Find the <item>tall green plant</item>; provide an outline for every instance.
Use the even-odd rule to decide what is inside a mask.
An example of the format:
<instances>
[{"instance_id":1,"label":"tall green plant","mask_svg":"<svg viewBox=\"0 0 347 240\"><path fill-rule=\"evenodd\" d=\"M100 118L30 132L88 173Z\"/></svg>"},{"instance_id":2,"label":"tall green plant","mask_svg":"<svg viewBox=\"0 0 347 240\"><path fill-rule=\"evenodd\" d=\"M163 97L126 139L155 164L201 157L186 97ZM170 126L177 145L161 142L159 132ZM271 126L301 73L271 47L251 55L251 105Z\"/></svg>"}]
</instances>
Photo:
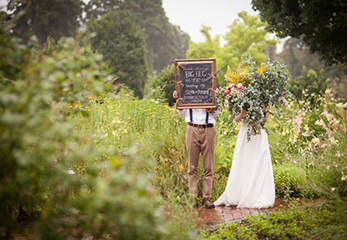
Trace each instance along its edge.
<instances>
[{"instance_id":1,"label":"tall green plant","mask_svg":"<svg viewBox=\"0 0 347 240\"><path fill-rule=\"evenodd\" d=\"M89 49L79 47L73 39L63 39L59 44L59 51L53 51L51 55L41 55L37 57L26 55L30 60L21 70L21 78L10 81L1 76L9 76L1 64L0 113L0 129L2 133L0 139L3 143L0 148L0 226L7 240L22 226L17 222L25 216L35 220L34 229L28 237L40 237L44 239L60 239L70 237L79 237L92 236L97 238L109 236L118 239L138 239L144 237L150 239L167 239L172 234L165 224L162 211L153 207L160 200L154 197L155 189L151 185L154 176L147 172L131 175L138 166L147 166L137 154L135 148L129 148L126 155L121 156L117 148L98 144L103 138L92 131L84 132L79 130L82 124L88 121L90 114L80 106L87 104L90 100L89 96L93 93L98 97L104 91L105 83L114 78L107 72L101 55L86 53ZM14 51L8 51L5 59L13 59L24 48L9 38L4 37ZM77 116L81 117L80 121L75 121ZM69 103L76 103L73 108ZM90 94L85 94L87 89ZM96 104L102 104L99 100Z\"/></svg>"},{"instance_id":2,"label":"tall green plant","mask_svg":"<svg viewBox=\"0 0 347 240\"><path fill-rule=\"evenodd\" d=\"M329 77L327 80L324 76L324 71L325 70L321 69L318 75L313 69L307 70L305 66L302 69L302 75L295 78L296 79L289 78L289 89L294 96L295 96L297 100L306 100L305 98L307 97L313 107L318 96L323 96L323 95L328 87L328 84L330 80ZM305 92L306 90L306 96L304 92Z\"/></svg>"},{"instance_id":3,"label":"tall green plant","mask_svg":"<svg viewBox=\"0 0 347 240\"><path fill-rule=\"evenodd\" d=\"M64 182L67 184L68 180L62 181L62 178L71 179L64 171L68 171L65 161L74 159L65 149L70 143L66 139L71 133L73 126L66 118L59 113L60 105L55 101L60 100L78 98L79 94L88 86L93 86L94 90L101 91L103 88L99 81L94 80L97 73L102 79L106 79L108 73L99 71L102 58L96 55L94 59L88 60L83 54L83 49L72 51L69 47L72 39L67 39L61 43L65 50L53 57L46 56L36 59L31 59L22 71L21 79L9 81L2 77L1 81L0 116L1 140L5 143L0 147L1 155L1 202L2 226L12 226L14 219L13 211L19 208L31 216L36 216L43 209L54 203L57 199L52 198L51 194L58 198L66 199L63 194ZM16 61L17 53L24 47L13 43L12 46L13 50L12 55L8 55L4 58ZM69 148L77 154L83 149ZM54 167L57 162L62 162L63 167ZM60 185L56 192L51 190ZM5 36L1 39L9 41ZM30 58L29 54L24 58Z\"/></svg>"}]
</instances>

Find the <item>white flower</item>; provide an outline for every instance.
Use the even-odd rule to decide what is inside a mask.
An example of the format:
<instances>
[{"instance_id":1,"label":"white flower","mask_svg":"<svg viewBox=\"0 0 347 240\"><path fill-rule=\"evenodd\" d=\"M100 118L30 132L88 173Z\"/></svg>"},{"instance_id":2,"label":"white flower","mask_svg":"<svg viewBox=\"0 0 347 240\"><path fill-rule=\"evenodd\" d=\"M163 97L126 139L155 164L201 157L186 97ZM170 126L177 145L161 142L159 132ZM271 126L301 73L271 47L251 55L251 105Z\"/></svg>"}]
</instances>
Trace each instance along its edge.
<instances>
[{"instance_id":1,"label":"white flower","mask_svg":"<svg viewBox=\"0 0 347 240\"><path fill-rule=\"evenodd\" d=\"M334 139L336 138L332 137L329 139L332 145L336 145L338 142L339 141Z\"/></svg>"},{"instance_id":2,"label":"white flower","mask_svg":"<svg viewBox=\"0 0 347 240\"><path fill-rule=\"evenodd\" d=\"M312 142L316 147L320 142L319 138L314 138L313 137Z\"/></svg>"},{"instance_id":3,"label":"white flower","mask_svg":"<svg viewBox=\"0 0 347 240\"><path fill-rule=\"evenodd\" d=\"M319 119L321 120L317 120L315 123L315 125L323 125L324 124L323 120Z\"/></svg>"}]
</instances>

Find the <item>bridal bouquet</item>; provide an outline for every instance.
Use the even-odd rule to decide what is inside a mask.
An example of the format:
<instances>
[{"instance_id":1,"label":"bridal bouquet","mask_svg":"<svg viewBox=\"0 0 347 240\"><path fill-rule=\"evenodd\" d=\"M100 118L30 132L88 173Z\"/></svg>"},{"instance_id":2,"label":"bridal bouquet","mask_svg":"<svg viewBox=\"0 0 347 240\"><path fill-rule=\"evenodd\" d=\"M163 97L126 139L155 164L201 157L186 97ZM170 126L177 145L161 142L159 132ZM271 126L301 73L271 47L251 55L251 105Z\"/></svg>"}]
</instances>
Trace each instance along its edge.
<instances>
[{"instance_id":1,"label":"bridal bouquet","mask_svg":"<svg viewBox=\"0 0 347 240\"><path fill-rule=\"evenodd\" d=\"M256 67L251 55L246 53L236 72L231 71L230 67L228 65L227 73L224 75L226 86L219 90L217 96L221 102L226 103L231 114L232 118L239 114L243 109L247 111L246 119L249 129L247 136L248 140L249 141L252 134L260 134L260 128L265 128L263 121L268 115L262 111L261 105L262 103L266 106L275 106L276 112L276 118L280 113L281 107L284 103L285 98L289 96L290 92L286 89L289 73L284 65L276 61L272 62L262 63L260 67Z\"/></svg>"}]
</instances>

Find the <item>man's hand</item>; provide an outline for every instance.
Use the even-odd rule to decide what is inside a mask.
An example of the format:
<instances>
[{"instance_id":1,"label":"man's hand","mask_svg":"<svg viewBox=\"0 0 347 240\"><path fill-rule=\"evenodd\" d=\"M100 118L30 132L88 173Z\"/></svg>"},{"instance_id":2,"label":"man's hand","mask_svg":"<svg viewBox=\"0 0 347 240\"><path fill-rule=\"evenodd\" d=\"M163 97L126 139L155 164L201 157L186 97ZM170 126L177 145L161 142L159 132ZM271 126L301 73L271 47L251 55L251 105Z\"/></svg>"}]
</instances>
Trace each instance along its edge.
<instances>
[{"instance_id":1,"label":"man's hand","mask_svg":"<svg viewBox=\"0 0 347 240\"><path fill-rule=\"evenodd\" d=\"M179 92L178 91L174 91L173 94L173 98L177 100L179 97Z\"/></svg>"},{"instance_id":2,"label":"man's hand","mask_svg":"<svg viewBox=\"0 0 347 240\"><path fill-rule=\"evenodd\" d=\"M178 91L174 91L173 93L173 97L176 101L179 97L179 92ZM181 111L184 109L179 109L177 110Z\"/></svg>"}]
</instances>

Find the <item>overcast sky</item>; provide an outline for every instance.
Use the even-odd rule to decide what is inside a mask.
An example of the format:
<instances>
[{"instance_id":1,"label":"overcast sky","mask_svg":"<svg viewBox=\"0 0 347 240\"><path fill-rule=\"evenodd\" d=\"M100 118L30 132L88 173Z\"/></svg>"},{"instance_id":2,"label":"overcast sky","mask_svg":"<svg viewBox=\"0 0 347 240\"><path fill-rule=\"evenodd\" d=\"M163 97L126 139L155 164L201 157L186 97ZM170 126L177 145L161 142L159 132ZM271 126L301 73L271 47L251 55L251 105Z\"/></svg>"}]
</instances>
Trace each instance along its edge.
<instances>
[{"instance_id":1,"label":"overcast sky","mask_svg":"<svg viewBox=\"0 0 347 240\"><path fill-rule=\"evenodd\" d=\"M0 0L0 7L7 5L7 4L6 0ZM2 10L2 9L1 8L1 10Z\"/></svg>"},{"instance_id":2,"label":"overcast sky","mask_svg":"<svg viewBox=\"0 0 347 240\"><path fill-rule=\"evenodd\" d=\"M238 12L245 11L250 15L258 15L258 12L256 12L252 9L251 0L177 0L162 0L163 6L170 23L180 26L182 30L190 35L192 41L197 43L200 42L205 41L204 37L200 31L202 27L200 26L203 24L211 28L210 34L213 38L217 35L220 35L220 42L223 46L226 43L223 37L229 30L228 26L232 24L238 18ZM277 44L277 52L280 52L282 48L281 44ZM271 38L275 38L273 35Z\"/></svg>"},{"instance_id":3,"label":"overcast sky","mask_svg":"<svg viewBox=\"0 0 347 240\"><path fill-rule=\"evenodd\" d=\"M200 42L205 40L203 36L200 32L202 24L212 28L210 34L214 37L219 34L221 42L225 40L221 37L226 34L229 30L227 26L231 25L238 17L238 12L245 11L250 15L258 15L251 7L251 0L174 0L162 0L163 6L170 23L180 26L183 31L189 34L193 42Z\"/></svg>"}]
</instances>

